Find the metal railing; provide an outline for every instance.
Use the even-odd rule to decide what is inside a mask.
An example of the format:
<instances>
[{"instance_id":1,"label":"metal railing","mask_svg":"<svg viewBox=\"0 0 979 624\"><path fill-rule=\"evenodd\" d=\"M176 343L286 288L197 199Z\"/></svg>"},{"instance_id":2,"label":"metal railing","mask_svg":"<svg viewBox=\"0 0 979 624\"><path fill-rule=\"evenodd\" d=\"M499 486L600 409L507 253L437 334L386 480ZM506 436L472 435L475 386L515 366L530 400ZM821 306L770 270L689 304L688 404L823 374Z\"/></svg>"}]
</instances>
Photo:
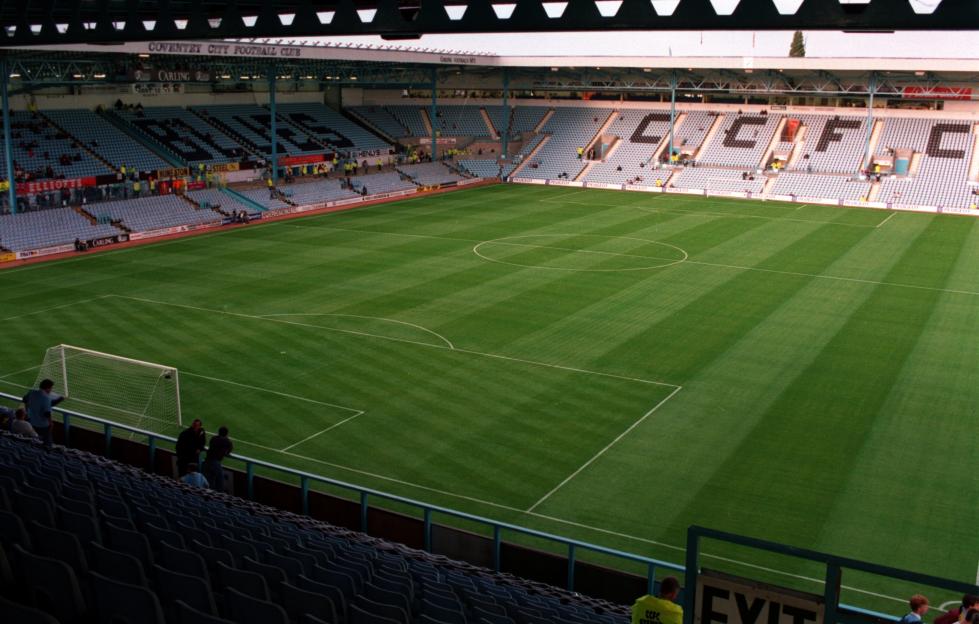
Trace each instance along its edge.
<instances>
[{"instance_id":1,"label":"metal railing","mask_svg":"<svg viewBox=\"0 0 979 624\"><path fill-rule=\"evenodd\" d=\"M244 463L247 498L254 498L255 467L268 469L285 476L298 479L301 492L301 510L308 515L310 485L315 482L355 493L359 497L360 513L360 531L367 533L369 511L372 500L383 500L409 506L422 513L424 549L430 552L432 545L432 514L436 513L481 525L492 530L493 552L493 569L499 573L501 567L502 533L506 531L543 540L566 549L567 563L567 590L575 591L575 567L579 551L591 552L642 565L646 568L647 593L653 593L657 570L684 573L684 566L557 535L456 510L431 504L260 460L235 453L229 457ZM157 443L161 441L176 443L176 438L55 406L52 410L62 415L64 445L70 446L72 422L76 419L100 425L105 441L105 455L109 455L114 434L118 430L147 438L148 467L155 466ZM0 397L18 401L20 397L0 391Z\"/></svg>"},{"instance_id":2,"label":"metal railing","mask_svg":"<svg viewBox=\"0 0 979 624\"><path fill-rule=\"evenodd\" d=\"M693 624L697 598L697 582L700 571L699 563L703 540L708 539L820 563L825 567L822 598L824 608L823 621L827 623L864 624L871 620L898 621L895 616L840 603L840 594L843 587L843 574L845 570L865 573L920 585L969 594L977 594L977 585L870 563L853 559L706 528L694 525L689 527L687 537L684 600L685 624Z\"/></svg>"}]
</instances>

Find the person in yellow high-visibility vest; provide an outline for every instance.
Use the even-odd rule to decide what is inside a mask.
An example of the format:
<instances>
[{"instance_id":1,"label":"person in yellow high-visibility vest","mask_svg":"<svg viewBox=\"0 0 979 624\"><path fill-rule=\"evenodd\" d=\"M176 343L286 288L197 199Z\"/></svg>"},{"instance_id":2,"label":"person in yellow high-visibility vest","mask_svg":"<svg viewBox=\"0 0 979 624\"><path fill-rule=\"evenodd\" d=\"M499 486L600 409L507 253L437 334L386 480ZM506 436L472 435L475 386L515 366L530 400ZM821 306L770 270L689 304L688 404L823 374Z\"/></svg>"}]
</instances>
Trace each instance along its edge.
<instances>
[{"instance_id":1,"label":"person in yellow high-visibility vest","mask_svg":"<svg viewBox=\"0 0 979 624\"><path fill-rule=\"evenodd\" d=\"M663 579L660 583L659 596L646 595L637 599L632 608L632 624L683 624L683 608L675 602L679 594L680 586L678 580L671 576Z\"/></svg>"},{"instance_id":2,"label":"person in yellow high-visibility vest","mask_svg":"<svg viewBox=\"0 0 979 624\"><path fill-rule=\"evenodd\" d=\"M577 151L577 155L578 159L582 159L584 151L584 147L578 147L576 151Z\"/></svg>"}]
</instances>

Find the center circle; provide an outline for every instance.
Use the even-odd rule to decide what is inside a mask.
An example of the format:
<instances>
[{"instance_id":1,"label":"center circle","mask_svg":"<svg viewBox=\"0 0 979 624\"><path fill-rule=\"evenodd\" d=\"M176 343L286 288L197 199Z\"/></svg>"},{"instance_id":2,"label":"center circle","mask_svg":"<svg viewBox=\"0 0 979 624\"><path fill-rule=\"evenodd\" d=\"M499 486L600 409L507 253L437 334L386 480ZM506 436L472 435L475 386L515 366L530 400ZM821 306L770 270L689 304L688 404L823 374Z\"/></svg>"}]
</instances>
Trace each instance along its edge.
<instances>
[{"instance_id":1,"label":"center circle","mask_svg":"<svg viewBox=\"0 0 979 624\"><path fill-rule=\"evenodd\" d=\"M505 237L480 242L471 249L475 255L490 262L518 267L577 272L620 272L659 269L687 261L688 253L680 247L658 241L626 236L612 236L588 234L537 234ZM586 266L598 262L624 265L601 268ZM515 253L503 255L503 250L514 252L530 252L532 259L520 257L529 254ZM560 243L553 240L559 239L569 239ZM542 260L533 258L536 253Z\"/></svg>"}]
</instances>

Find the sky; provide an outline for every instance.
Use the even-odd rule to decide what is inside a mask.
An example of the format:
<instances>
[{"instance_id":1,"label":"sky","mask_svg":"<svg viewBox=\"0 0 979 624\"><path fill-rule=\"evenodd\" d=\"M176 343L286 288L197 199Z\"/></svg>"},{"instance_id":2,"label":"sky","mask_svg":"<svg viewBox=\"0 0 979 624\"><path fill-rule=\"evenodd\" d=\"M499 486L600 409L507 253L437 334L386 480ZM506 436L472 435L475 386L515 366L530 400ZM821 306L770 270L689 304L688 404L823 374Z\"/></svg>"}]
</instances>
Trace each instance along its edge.
<instances>
[{"instance_id":1,"label":"sky","mask_svg":"<svg viewBox=\"0 0 979 624\"><path fill-rule=\"evenodd\" d=\"M449 50L506 55L555 55L560 56L583 55L700 56L787 56L793 32L788 31L760 32L621 31L616 32L566 33L527 33L479 35L425 35L420 40L388 42L376 36L354 37L326 37L303 40L339 43L366 43L376 45L398 44L408 48ZM925 32L875 33L846 33L835 31L814 31L805 33L807 57L979 58L976 32L943 32L939 34ZM930 12L942 0L906 0L919 12ZM718 13L730 12L740 0L711 0ZM658 11L668 11L677 4L678 0L652 0ZM773 0L782 11L798 6L802 0ZM840 0L844 2L864 2L868 0ZM809 0L829 3L834 0Z\"/></svg>"}]
</instances>

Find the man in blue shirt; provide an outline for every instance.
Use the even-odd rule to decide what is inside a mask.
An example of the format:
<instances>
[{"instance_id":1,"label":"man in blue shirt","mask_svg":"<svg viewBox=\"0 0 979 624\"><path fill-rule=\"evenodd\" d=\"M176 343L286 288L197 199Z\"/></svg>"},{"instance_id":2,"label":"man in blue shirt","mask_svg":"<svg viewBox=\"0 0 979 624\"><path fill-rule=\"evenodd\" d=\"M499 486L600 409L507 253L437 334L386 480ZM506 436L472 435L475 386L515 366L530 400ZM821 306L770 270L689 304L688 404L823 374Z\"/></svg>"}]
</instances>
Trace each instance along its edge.
<instances>
[{"instance_id":1,"label":"man in blue shirt","mask_svg":"<svg viewBox=\"0 0 979 624\"><path fill-rule=\"evenodd\" d=\"M916 624L923 621L923 617L929 609L929 601L924 595L916 594L910 598L909 602L910 612L901 619L899 624Z\"/></svg>"},{"instance_id":2,"label":"man in blue shirt","mask_svg":"<svg viewBox=\"0 0 979 624\"><path fill-rule=\"evenodd\" d=\"M49 379L43 379L39 385L39 389L33 389L23 397L23 402L27 411L28 419L37 434L47 447L52 445L51 420L51 409L65 398L51 393L55 383Z\"/></svg>"},{"instance_id":3,"label":"man in blue shirt","mask_svg":"<svg viewBox=\"0 0 979 624\"><path fill-rule=\"evenodd\" d=\"M206 478L202 474L197 471L197 463L189 463L187 466L187 473L179 480L182 482L189 485L200 488L208 488L209 484Z\"/></svg>"}]
</instances>

